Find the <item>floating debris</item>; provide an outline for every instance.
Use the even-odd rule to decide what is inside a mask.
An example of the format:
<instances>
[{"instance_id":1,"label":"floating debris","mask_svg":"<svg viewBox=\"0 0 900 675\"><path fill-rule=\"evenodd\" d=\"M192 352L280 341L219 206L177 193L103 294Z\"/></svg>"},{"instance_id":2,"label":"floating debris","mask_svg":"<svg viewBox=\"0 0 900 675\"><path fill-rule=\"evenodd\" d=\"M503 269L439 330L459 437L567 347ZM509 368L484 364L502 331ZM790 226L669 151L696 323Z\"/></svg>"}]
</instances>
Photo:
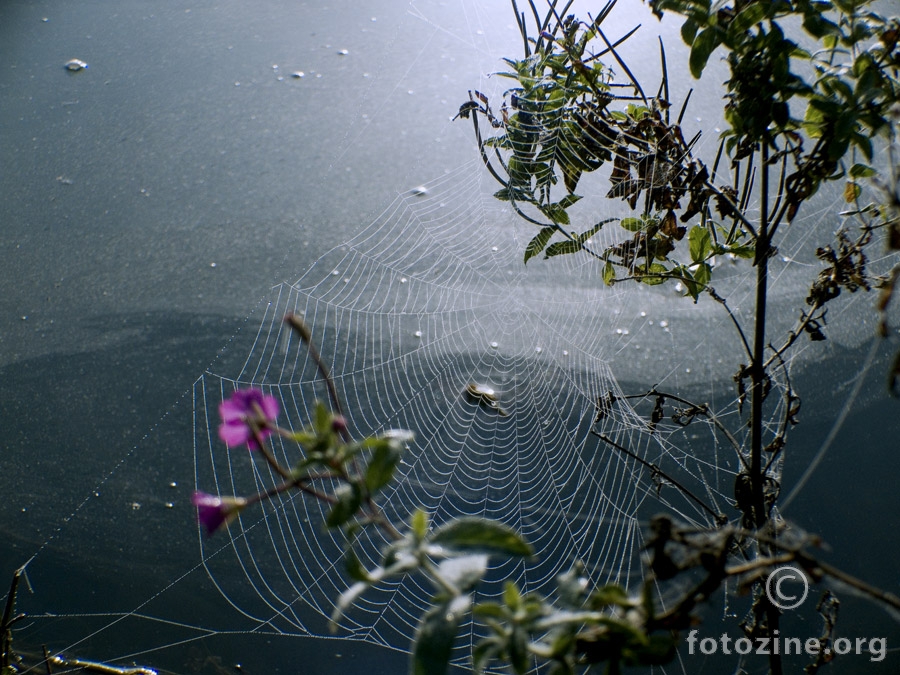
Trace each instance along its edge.
<instances>
[{"instance_id":1,"label":"floating debris","mask_svg":"<svg viewBox=\"0 0 900 675\"><path fill-rule=\"evenodd\" d=\"M428 194L428 189L425 185L421 185L414 188L409 192L415 196L423 196Z\"/></svg>"},{"instance_id":2,"label":"floating debris","mask_svg":"<svg viewBox=\"0 0 900 675\"><path fill-rule=\"evenodd\" d=\"M87 63L79 59L71 59L65 63L65 68L69 71L73 72L77 72L88 68L89 66Z\"/></svg>"},{"instance_id":3,"label":"floating debris","mask_svg":"<svg viewBox=\"0 0 900 675\"><path fill-rule=\"evenodd\" d=\"M349 51L346 49L342 49L337 52L338 56L339 55L345 56L349 54Z\"/></svg>"},{"instance_id":4,"label":"floating debris","mask_svg":"<svg viewBox=\"0 0 900 675\"><path fill-rule=\"evenodd\" d=\"M73 185L75 181L71 179L62 175L58 176L57 176L56 180L60 183L64 185Z\"/></svg>"},{"instance_id":5,"label":"floating debris","mask_svg":"<svg viewBox=\"0 0 900 675\"><path fill-rule=\"evenodd\" d=\"M296 71L291 74L291 78L297 79L304 78L305 76L305 72L301 71Z\"/></svg>"}]
</instances>

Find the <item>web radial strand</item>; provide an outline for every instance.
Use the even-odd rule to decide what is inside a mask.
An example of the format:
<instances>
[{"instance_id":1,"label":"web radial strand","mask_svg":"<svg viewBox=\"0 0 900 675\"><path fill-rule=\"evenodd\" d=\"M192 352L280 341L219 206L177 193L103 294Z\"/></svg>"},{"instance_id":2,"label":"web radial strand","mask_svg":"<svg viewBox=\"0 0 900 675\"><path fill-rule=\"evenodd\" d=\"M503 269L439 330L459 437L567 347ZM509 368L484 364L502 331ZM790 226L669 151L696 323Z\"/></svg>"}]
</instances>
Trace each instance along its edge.
<instances>
[{"instance_id":1,"label":"web radial strand","mask_svg":"<svg viewBox=\"0 0 900 675\"><path fill-rule=\"evenodd\" d=\"M463 514L495 519L516 528L540 553L534 562L494 560L478 597L497 596L508 578L527 592L552 593L556 578L579 560L596 584L614 581L635 587L641 578L641 522L663 508L693 522L709 522L709 515L676 489L653 479L646 465L598 440L597 431L646 462L679 470L709 498L723 503L734 473L720 465L715 444L696 441L695 454L674 451L665 428L653 429L624 401L597 414L602 396L624 397L610 364L633 340L622 319L622 292L602 287L595 261L572 257L553 264L522 266L522 251L532 233L504 204L484 195L477 174L484 168L473 163L396 200L353 240L325 255L300 279L274 287L248 353L233 373L207 373L196 383L197 486L227 494L249 494L276 486L279 477L244 448L226 449L215 436L217 406L237 388L255 386L279 399L282 425L298 431L310 420L316 400L329 400L317 365L281 318L289 311L303 316L334 380L354 437L402 427L416 433L392 482L378 498L386 515L395 523L405 523L416 506L426 509L435 527ZM231 541L203 545L208 574L236 607L268 629L324 635L336 598L351 584L341 561L345 538L323 526L328 506L307 495L285 493L260 507L246 510L230 528ZM407 649L434 590L416 575L383 583L365 594L339 626L344 636ZM359 536L355 549L365 567L378 565L387 539L371 526ZM299 460L298 448L275 438L272 453L288 467ZM466 624L460 644L477 636L478 626ZM467 394L472 388L491 397Z\"/></svg>"}]
</instances>

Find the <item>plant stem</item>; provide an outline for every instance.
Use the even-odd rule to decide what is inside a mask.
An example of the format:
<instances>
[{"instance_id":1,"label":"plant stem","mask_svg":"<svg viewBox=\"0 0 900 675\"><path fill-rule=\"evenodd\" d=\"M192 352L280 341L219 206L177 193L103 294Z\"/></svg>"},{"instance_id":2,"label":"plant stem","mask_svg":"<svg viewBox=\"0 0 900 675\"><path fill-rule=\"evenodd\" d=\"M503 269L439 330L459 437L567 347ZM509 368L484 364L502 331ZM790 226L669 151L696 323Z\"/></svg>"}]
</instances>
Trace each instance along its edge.
<instances>
[{"instance_id":1,"label":"plant stem","mask_svg":"<svg viewBox=\"0 0 900 675\"><path fill-rule=\"evenodd\" d=\"M751 367L752 394L751 409L751 469L750 474L753 497L754 524L758 532L764 527L769 519L764 490L765 477L762 460L763 444L763 405L765 394L766 367L765 363L768 262L771 252L771 241L769 217L769 185L768 144L767 139L762 142L761 154L760 219L756 248L755 263L757 268L756 303L753 357ZM779 610L767 602L766 611L766 630L770 637L775 635L779 624ZM782 675L783 671L780 655L769 652L770 675Z\"/></svg>"},{"instance_id":2,"label":"plant stem","mask_svg":"<svg viewBox=\"0 0 900 675\"><path fill-rule=\"evenodd\" d=\"M768 148L764 141L762 151L760 210L760 222L755 255L755 265L757 269L754 341L751 368L752 396L751 419L751 452L750 473L753 496L753 521L757 529L761 529L767 521L762 470L763 428L763 407L765 374L766 323L768 268L768 260L770 256L770 247L768 215Z\"/></svg>"}]
</instances>

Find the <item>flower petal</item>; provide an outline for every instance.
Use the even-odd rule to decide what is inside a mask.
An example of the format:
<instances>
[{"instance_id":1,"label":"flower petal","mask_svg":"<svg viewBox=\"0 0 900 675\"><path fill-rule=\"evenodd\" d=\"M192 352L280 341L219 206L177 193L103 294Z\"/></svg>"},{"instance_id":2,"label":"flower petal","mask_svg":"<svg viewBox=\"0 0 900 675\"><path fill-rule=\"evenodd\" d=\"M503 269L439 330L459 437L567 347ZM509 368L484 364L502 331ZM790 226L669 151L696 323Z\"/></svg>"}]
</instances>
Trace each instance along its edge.
<instances>
[{"instance_id":1,"label":"flower petal","mask_svg":"<svg viewBox=\"0 0 900 675\"><path fill-rule=\"evenodd\" d=\"M220 438L228 447L234 447L252 441L256 445L253 440L251 430L247 424L240 420L224 421L218 428Z\"/></svg>"}]
</instances>

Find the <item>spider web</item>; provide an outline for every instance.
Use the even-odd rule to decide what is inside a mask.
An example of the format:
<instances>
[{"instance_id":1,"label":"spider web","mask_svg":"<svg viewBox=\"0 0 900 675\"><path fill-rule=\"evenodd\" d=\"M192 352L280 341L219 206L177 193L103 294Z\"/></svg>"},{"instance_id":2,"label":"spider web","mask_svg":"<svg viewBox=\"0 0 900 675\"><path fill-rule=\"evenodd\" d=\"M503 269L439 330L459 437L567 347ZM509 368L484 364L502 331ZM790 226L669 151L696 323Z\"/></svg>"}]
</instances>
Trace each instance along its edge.
<instances>
[{"instance_id":1,"label":"spider web","mask_svg":"<svg viewBox=\"0 0 900 675\"><path fill-rule=\"evenodd\" d=\"M498 188L472 146L472 160L400 195L353 237L320 257L306 273L274 286L221 356L197 379L190 394L146 438L143 447L183 447L193 435L193 458L127 455L61 526L60 547L104 532L103 494L128 494L136 476L171 473L207 492L245 496L277 485L279 478L244 448L226 448L216 437L218 405L239 387L256 386L279 399L282 426L301 430L326 392L314 363L281 320L288 311L303 315L333 375L355 438L399 427L415 432L395 478L378 500L389 520L402 523L420 505L436 526L465 514L497 519L517 529L539 552L535 561L494 561L477 599L496 598L508 578L524 591L551 594L558 575L580 563L593 583L617 582L636 590L642 581L643 532L651 515L665 511L688 523L710 525L712 516L698 501L733 518L733 485L741 466L732 448L701 418L684 429L666 420L651 428L647 421L653 397L604 407L602 399L660 389L698 397L730 428L741 427L731 377L740 358L727 314L705 297L697 306L669 285L653 288L627 283L604 287L598 261L585 254L522 263L524 249L538 230L490 195ZM328 623L336 598L351 584L341 562L346 540L323 526L327 505L292 492L245 511L226 531L206 540L198 529L187 536L183 514L134 509L154 544L121 545L133 558L159 568L159 591L148 598L135 593L112 601L72 591L54 609L34 619L72 650L117 637L134 645L109 657L128 662L191 642L221 638L332 636ZM406 651L433 592L426 580L415 575L378 584L341 621L335 636ZM772 272L773 333L791 324L814 260L814 248L840 208L840 196L826 192L787 236ZM739 318L750 318L753 271L747 263L722 264L719 289ZM572 212L587 223L633 215L625 203L606 199L607 182L601 180L578 187L587 194ZM356 551L366 568L379 564L386 537L370 527L356 541ZM624 232L612 223L591 239L598 251L621 240ZM463 625L456 662L463 665L480 627ZM297 448L275 439L273 451L286 466L298 461ZM502 99L502 84L487 77L477 84L494 102ZM858 301L840 305L841 323L850 325L863 309ZM864 338L849 331L828 335L851 347ZM703 138L697 150L706 159L715 152L714 140ZM164 486L141 501L170 503ZM648 463L682 483L695 498L647 467ZM466 394L471 386L496 395L496 402ZM801 365L805 346L794 352L785 370ZM34 568L29 573L35 588L46 582ZM92 570L91 576L106 580L119 573ZM227 606L213 605L212 594L220 596Z\"/></svg>"},{"instance_id":2,"label":"spider web","mask_svg":"<svg viewBox=\"0 0 900 675\"><path fill-rule=\"evenodd\" d=\"M733 474L711 450L690 456L656 433L628 405L616 406L594 427L599 398L624 395L610 366L617 357L654 347L644 325L665 337L667 325L626 313L635 296L600 285L595 261L581 257L553 264L522 266L522 252L534 226L521 223L508 207L483 194L481 166L472 163L395 200L378 219L347 244L323 256L303 278L274 288L250 353L238 373L206 373L195 385L198 487L238 494L270 488L278 478L241 448L226 450L215 436L217 406L238 387L255 386L279 398L289 428L299 430L311 417L315 398L326 396L314 364L281 319L288 312L303 314L327 359L356 437L401 427L416 433L394 482L381 500L389 519L405 522L416 505L423 506L436 526L464 514L500 520L521 532L539 552L537 564L498 564L483 594L497 595L499 579L510 578L528 592L550 593L558 576L579 560L597 582L614 581L631 586L640 579L641 519L664 507L690 522L708 522L709 515L674 489L657 486L645 467L601 443L591 430L599 431L648 461L677 467L683 479L703 485L707 497L724 509ZM256 592L256 609L240 607L262 622L307 632L309 608L327 618L348 581L340 562L344 538L324 533L323 521L328 505L291 495L239 518L227 556L215 555L214 568L239 566ZM345 634L394 646L408 644L431 591L415 577L372 591L342 625ZM386 539L371 532L358 546L361 559L369 568L378 564ZM291 465L298 460L297 449L278 441L275 446L277 459ZM496 408L465 393L470 385L496 392ZM203 547L206 560L221 546L214 538ZM662 296L644 298L648 309L666 301Z\"/></svg>"}]
</instances>

